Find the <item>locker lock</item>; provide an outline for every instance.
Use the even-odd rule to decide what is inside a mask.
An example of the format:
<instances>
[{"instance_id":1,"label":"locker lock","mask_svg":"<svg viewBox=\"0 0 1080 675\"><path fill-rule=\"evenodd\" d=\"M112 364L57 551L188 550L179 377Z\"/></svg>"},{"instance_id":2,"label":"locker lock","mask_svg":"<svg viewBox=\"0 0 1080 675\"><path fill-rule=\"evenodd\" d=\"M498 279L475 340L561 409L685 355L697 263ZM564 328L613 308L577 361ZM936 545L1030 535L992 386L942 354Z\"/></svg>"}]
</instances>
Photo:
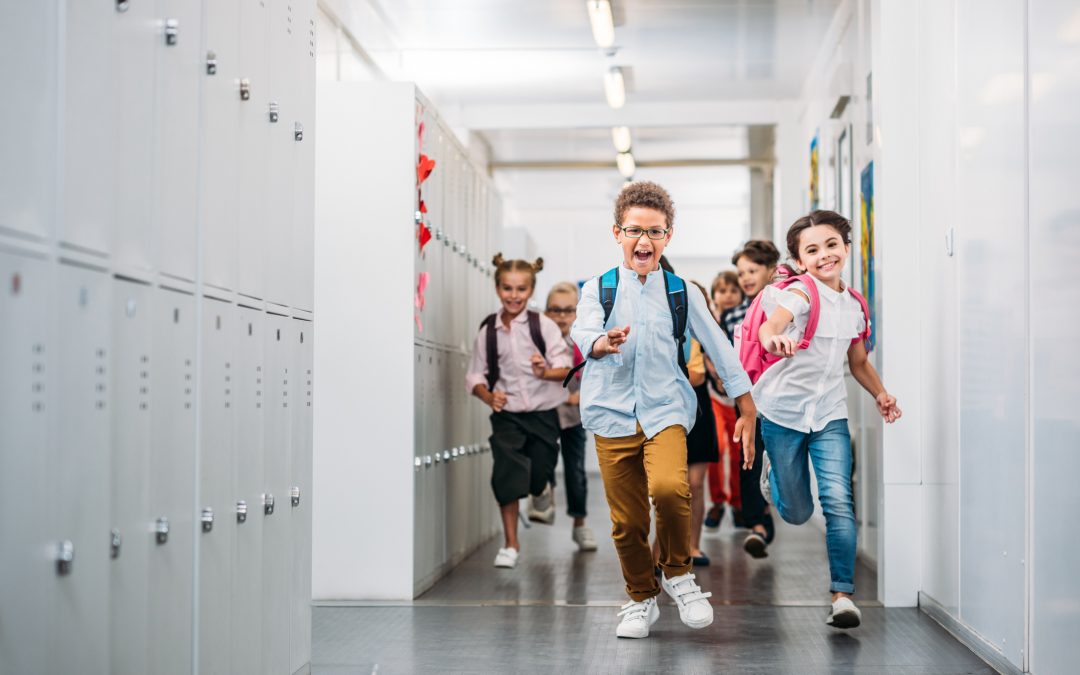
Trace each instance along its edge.
<instances>
[{"instance_id":1,"label":"locker lock","mask_svg":"<svg viewBox=\"0 0 1080 675\"><path fill-rule=\"evenodd\" d=\"M167 46L175 46L178 41L179 21L176 19L166 19L165 24L165 41Z\"/></svg>"},{"instance_id":2,"label":"locker lock","mask_svg":"<svg viewBox=\"0 0 1080 675\"><path fill-rule=\"evenodd\" d=\"M446 236L446 237L443 241L445 247L449 247L451 246L451 242L449 236Z\"/></svg>"},{"instance_id":3,"label":"locker lock","mask_svg":"<svg viewBox=\"0 0 1080 675\"><path fill-rule=\"evenodd\" d=\"M64 540L58 544L56 560L57 566L57 574L60 576L66 576L70 574L74 559L74 544L69 540Z\"/></svg>"},{"instance_id":4,"label":"locker lock","mask_svg":"<svg viewBox=\"0 0 1080 675\"><path fill-rule=\"evenodd\" d=\"M274 498L272 494L268 493L262 495L262 500L264 515L272 515L274 512Z\"/></svg>"},{"instance_id":5,"label":"locker lock","mask_svg":"<svg viewBox=\"0 0 1080 675\"><path fill-rule=\"evenodd\" d=\"M470 253L466 253L466 259L468 264L473 264L474 260L472 254Z\"/></svg>"},{"instance_id":6,"label":"locker lock","mask_svg":"<svg viewBox=\"0 0 1080 675\"><path fill-rule=\"evenodd\" d=\"M429 455L425 456L424 461L425 467L430 468L432 464L433 460L432 461L432 456Z\"/></svg>"},{"instance_id":7,"label":"locker lock","mask_svg":"<svg viewBox=\"0 0 1080 675\"><path fill-rule=\"evenodd\" d=\"M129 0L116 0L116 12L126 12L129 7Z\"/></svg>"},{"instance_id":8,"label":"locker lock","mask_svg":"<svg viewBox=\"0 0 1080 675\"><path fill-rule=\"evenodd\" d=\"M419 456L418 456L414 458L414 467L417 469L421 468L423 464L423 459Z\"/></svg>"},{"instance_id":9,"label":"locker lock","mask_svg":"<svg viewBox=\"0 0 1080 675\"><path fill-rule=\"evenodd\" d=\"M436 452L434 455L434 463L436 464L440 464L442 460L442 456L440 452Z\"/></svg>"},{"instance_id":10,"label":"locker lock","mask_svg":"<svg viewBox=\"0 0 1080 675\"><path fill-rule=\"evenodd\" d=\"M211 507L207 507L202 510L201 521L202 531L207 533L212 531L214 522L214 512Z\"/></svg>"},{"instance_id":11,"label":"locker lock","mask_svg":"<svg viewBox=\"0 0 1080 675\"><path fill-rule=\"evenodd\" d=\"M294 140L298 142L303 141L303 125L299 122L294 122Z\"/></svg>"},{"instance_id":12,"label":"locker lock","mask_svg":"<svg viewBox=\"0 0 1080 675\"><path fill-rule=\"evenodd\" d=\"M111 529L110 544L110 556L113 560L119 558L122 541L122 538L120 530L116 528Z\"/></svg>"},{"instance_id":13,"label":"locker lock","mask_svg":"<svg viewBox=\"0 0 1080 675\"><path fill-rule=\"evenodd\" d=\"M161 517L157 519L155 526L155 537L157 544L162 545L167 543L170 528L168 519L165 517Z\"/></svg>"},{"instance_id":14,"label":"locker lock","mask_svg":"<svg viewBox=\"0 0 1080 675\"><path fill-rule=\"evenodd\" d=\"M242 101L246 101L250 99L251 93L251 84L249 78L241 78L239 86L240 97Z\"/></svg>"},{"instance_id":15,"label":"locker lock","mask_svg":"<svg viewBox=\"0 0 1080 675\"><path fill-rule=\"evenodd\" d=\"M217 74L217 65L216 52L209 50L206 57L206 67L207 75L212 76Z\"/></svg>"},{"instance_id":16,"label":"locker lock","mask_svg":"<svg viewBox=\"0 0 1080 675\"><path fill-rule=\"evenodd\" d=\"M454 447L451 452L451 458L455 460L457 459L459 452L457 447Z\"/></svg>"},{"instance_id":17,"label":"locker lock","mask_svg":"<svg viewBox=\"0 0 1080 675\"><path fill-rule=\"evenodd\" d=\"M237 522L242 523L246 522L247 516L247 505L245 500L237 500L236 506Z\"/></svg>"},{"instance_id":18,"label":"locker lock","mask_svg":"<svg viewBox=\"0 0 1080 675\"><path fill-rule=\"evenodd\" d=\"M417 210L415 211L414 212L414 220L415 224L420 224L423 220L423 216L421 211Z\"/></svg>"},{"instance_id":19,"label":"locker lock","mask_svg":"<svg viewBox=\"0 0 1080 675\"><path fill-rule=\"evenodd\" d=\"M443 238L443 231L440 229L436 229L435 233L435 237L436 241L441 241Z\"/></svg>"},{"instance_id":20,"label":"locker lock","mask_svg":"<svg viewBox=\"0 0 1080 675\"><path fill-rule=\"evenodd\" d=\"M270 123L277 123L279 119L279 104L272 100L269 104L269 119Z\"/></svg>"},{"instance_id":21,"label":"locker lock","mask_svg":"<svg viewBox=\"0 0 1080 675\"><path fill-rule=\"evenodd\" d=\"M300 507L300 488L297 486L293 486L290 491L291 507Z\"/></svg>"},{"instance_id":22,"label":"locker lock","mask_svg":"<svg viewBox=\"0 0 1080 675\"><path fill-rule=\"evenodd\" d=\"M444 451L443 455L443 459L445 462L449 462L451 457L451 455L450 451Z\"/></svg>"}]
</instances>

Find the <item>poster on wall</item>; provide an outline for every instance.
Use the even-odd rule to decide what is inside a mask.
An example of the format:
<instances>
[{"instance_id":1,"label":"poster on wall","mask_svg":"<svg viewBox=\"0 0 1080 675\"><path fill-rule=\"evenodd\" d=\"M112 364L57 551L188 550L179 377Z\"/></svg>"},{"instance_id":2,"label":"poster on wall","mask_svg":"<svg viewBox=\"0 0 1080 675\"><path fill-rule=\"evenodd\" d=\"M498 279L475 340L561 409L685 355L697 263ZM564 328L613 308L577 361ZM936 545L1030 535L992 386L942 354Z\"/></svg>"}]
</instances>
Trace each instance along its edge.
<instances>
[{"instance_id":1,"label":"poster on wall","mask_svg":"<svg viewBox=\"0 0 1080 675\"><path fill-rule=\"evenodd\" d=\"M820 156L818 135L816 132L810 144L810 179L809 194L810 210L815 210L819 208L820 202L820 191L819 158Z\"/></svg>"},{"instance_id":2,"label":"poster on wall","mask_svg":"<svg viewBox=\"0 0 1080 675\"><path fill-rule=\"evenodd\" d=\"M872 329L870 338L866 346L868 352L873 351L875 345L878 328L876 313L875 290L874 214L873 164L872 160L861 173L860 243L862 292L866 299L870 310L870 316Z\"/></svg>"}]
</instances>

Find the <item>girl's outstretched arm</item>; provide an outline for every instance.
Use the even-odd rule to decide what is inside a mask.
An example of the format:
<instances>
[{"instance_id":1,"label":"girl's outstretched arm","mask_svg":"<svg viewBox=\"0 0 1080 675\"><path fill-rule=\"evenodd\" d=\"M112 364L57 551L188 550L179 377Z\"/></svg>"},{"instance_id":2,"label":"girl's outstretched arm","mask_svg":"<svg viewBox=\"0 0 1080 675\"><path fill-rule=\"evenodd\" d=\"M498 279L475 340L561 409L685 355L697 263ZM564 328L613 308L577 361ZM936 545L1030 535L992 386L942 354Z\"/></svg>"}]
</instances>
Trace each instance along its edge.
<instances>
[{"instance_id":1,"label":"girl's outstretched arm","mask_svg":"<svg viewBox=\"0 0 1080 675\"><path fill-rule=\"evenodd\" d=\"M863 340L858 340L850 346L848 352L849 364L852 374L862 387L874 397L880 413L887 423L895 422L902 416L902 412L898 406L895 398L887 392L873 364L869 361Z\"/></svg>"},{"instance_id":2,"label":"girl's outstretched arm","mask_svg":"<svg viewBox=\"0 0 1080 675\"><path fill-rule=\"evenodd\" d=\"M782 305L777 307L760 328L758 338L763 347L771 354L781 357L793 357L797 346L797 342L784 334L785 328L794 321L794 316L792 311ZM802 292L796 289L788 289L783 292L790 292L809 302L808 297Z\"/></svg>"}]
</instances>

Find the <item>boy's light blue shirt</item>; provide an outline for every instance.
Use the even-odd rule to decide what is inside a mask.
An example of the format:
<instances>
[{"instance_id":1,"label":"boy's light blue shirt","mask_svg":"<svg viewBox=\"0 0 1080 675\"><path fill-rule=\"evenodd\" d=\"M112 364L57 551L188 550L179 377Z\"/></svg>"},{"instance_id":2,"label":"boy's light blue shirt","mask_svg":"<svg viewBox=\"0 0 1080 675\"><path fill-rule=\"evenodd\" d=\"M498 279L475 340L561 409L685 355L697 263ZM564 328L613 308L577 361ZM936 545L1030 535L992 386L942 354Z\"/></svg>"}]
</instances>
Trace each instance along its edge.
<instances>
[{"instance_id":1,"label":"boy's light blue shirt","mask_svg":"<svg viewBox=\"0 0 1080 675\"><path fill-rule=\"evenodd\" d=\"M587 359L581 386L581 417L584 428L602 437L615 438L635 435L638 422L649 439L664 429L677 424L690 431L696 418L697 398L688 380L679 369L671 315L662 270L649 273L644 284L639 281L637 273L620 264L619 285L613 310L606 325L599 297L599 279L594 277L584 284L571 336ZM688 309L687 339L692 336L700 342L705 352L713 362L729 396L737 397L750 391L751 384L735 352L709 311L703 295L687 283ZM598 360L590 356L593 344L610 329L630 325L630 333L619 354L609 354Z\"/></svg>"}]
</instances>

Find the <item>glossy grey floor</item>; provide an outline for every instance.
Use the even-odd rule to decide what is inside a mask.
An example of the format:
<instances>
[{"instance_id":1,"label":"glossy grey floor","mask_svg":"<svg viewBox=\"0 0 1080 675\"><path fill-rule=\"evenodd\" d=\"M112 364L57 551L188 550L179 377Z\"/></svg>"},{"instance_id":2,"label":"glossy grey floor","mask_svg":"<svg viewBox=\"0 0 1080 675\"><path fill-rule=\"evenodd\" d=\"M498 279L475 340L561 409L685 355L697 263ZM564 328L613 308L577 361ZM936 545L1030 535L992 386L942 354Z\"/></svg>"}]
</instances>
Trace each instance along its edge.
<instances>
[{"instance_id":1,"label":"glossy grey floor","mask_svg":"<svg viewBox=\"0 0 1080 675\"><path fill-rule=\"evenodd\" d=\"M312 673L325 675L348 673L532 673L562 671L577 673L986 673L995 672L929 618L915 609L881 608L876 601L876 575L862 564L856 572L857 600L863 611L863 626L850 631L836 631L823 624L828 605L828 572L822 531L811 525L796 528L781 524L769 558L754 561L741 550L743 532L735 530L727 516L718 532L706 534L702 544L713 564L695 570L704 589L712 591L717 620L709 628L695 632L683 626L673 605L662 595L661 617L646 640L620 640L614 637L617 607L626 601L617 560L608 532L610 525L599 479L590 480L590 521L601 546L596 553L579 553L570 539L570 520L561 512L554 526L535 525L522 533L522 557L516 570L495 570L491 564L502 537L483 546L422 597L400 605L315 607L314 613Z\"/></svg>"}]
</instances>

